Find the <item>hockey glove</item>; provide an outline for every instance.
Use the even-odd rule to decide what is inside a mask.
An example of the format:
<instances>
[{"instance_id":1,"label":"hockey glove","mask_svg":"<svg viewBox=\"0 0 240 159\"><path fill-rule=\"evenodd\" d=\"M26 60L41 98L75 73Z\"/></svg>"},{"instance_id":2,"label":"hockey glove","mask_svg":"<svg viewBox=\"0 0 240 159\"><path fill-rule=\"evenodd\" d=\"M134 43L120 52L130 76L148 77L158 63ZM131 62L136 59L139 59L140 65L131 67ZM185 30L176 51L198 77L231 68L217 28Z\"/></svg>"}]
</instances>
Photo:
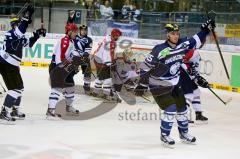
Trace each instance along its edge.
<instances>
[{"instance_id":1,"label":"hockey glove","mask_svg":"<svg viewBox=\"0 0 240 159\"><path fill-rule=\"evenodd\" d=\"M210 32L212 30L216 27L215 22L213 19L208 19L205 23L201 25L201 30L208 32Z\"/></svg>"},{"instance_id":2,"label":"hockey glove","mask_svg":"<svg viewBox=\"0 0 240 159\"><path fill-rule=\"evenodd\" d=\"M188 67L187 71L190 76L196 76L198 73L194 64L190 63L192 64L189 64L189 69Z\"/></svg>"},{"instance_id":3,"label":"hockey glove","mask_svg":"<svg viewBox=\"0 0 240 159\"><path fill-rule=\"evenodd\" d=\"M69 16L67 22L68 23L74 23L76 17L76 13L73 9L72 11L69 11Z\"/></svg>"},{"instance_id":4,"label":"hockey glove","mask_svg":"<svg viewBox=\"0 0 240 159\"><path fill-rule=\"evenodd\" d=\"M32 22L31 17L34 12L34 7L31 5L29 5L23 13L22 20L24 20L28 22L28 24L31 24Z\"/></svg>"},{"instance_id":5,"label":"hockey glove","mask_svg":"<svg viewBox=\"0 0 240 159\"><path fill-rule=\"evenodd\" d=\"M136 96L143 96L144 92L146 92L148 88L149 87L143 86L145 85L138 84L138 85L135 89L134 91Z\"/></svg>"},{"instance_id":6,"label":"hockey glove","mask_svg":"<svg viewBox=\"0 0 240 159\"><path fill-rule=\"evenodd\" d=\"M46 29L42 28L36 30L36 34L39 36L41 36L45 37L46 35Z\"/></svg>"},{"instance_id":7,"label":"hockey glove","mask_svg":"<svg viewBox=\"0 0 240 159\"><path fill-rule=\"evenodd\" d=\"M210 87L209 86L209 84L206 80L206 79L201 76L199 76L195 79L195 83L201 87L206 88Z\"/></svg>"}]
</instances>

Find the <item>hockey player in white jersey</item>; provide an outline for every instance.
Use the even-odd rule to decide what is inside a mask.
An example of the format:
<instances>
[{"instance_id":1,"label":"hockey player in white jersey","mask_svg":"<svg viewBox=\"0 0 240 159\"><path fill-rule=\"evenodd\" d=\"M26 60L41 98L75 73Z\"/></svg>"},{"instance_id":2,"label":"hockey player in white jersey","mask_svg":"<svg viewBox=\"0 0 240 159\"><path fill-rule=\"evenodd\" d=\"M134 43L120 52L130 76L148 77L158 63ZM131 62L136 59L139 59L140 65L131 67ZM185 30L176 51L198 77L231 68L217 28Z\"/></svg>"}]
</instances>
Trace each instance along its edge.
<instances>
[{"instance_id":1,"label":"hockey player in white jersey","mask_svg":"<svg viewBox=\"0 0 240 159\"><path fill-rule=\"evenodd\" d=\"M79 114L79 110L78 110L73 107L74 95L74 82L73 77L75 74L75 70L74 72L72 68L76 66L72 66L73 61L72 60L76 55L76 51L74 51L74 45L73 40L76 36L78 32L78 28L76 24L72 23L68 23L65 27L65 36L59 40L55 47L51 63L49 67L50 78L51 82L51 92L49 98L48 108L47 113L46 112L47 117L56 117L55 111L57 103L58 103L61 93L64 95L66 103L66 112L69 112L75 114Z\"/></svg>"},{"instance_id":2,"label":"hockey player in white jersey","mask_svg":"<svg viewBox=\"0 0 240 159\"><path fill-rule=\"evenodd\" d=\"M195 119L197 123L206 123L208 120L208 118L202 115L202 110L200 96L200 88L199 90L198 86L205 88L209 87L209 85L207 81L200 75L200 64L201 58L199 53L198 50L189 50L189 51L184 58L184 62L186 66L186 73L183 69L181 72L181 79L183 91L186 99L186 101L189 106L192 105L193 108L195 112Z\"/></svg>"},{"instance_id":3,"label":"hockey player in white jersey","mask_svg":"<svg viewBox=\"0 0 240 159\"><path fill-rule=\"evenodd\" d=\"M104 39L99 45L97 49L94 53L94 61L97 71L97 77L95 80L95 82L93 94L95 96L101 96L101 93L104 99L111 100L115 100L119 101L119 99L115 92L113 91L112 87L113 83L112 82L111 71L114 71L115 67L116 53L115 48L116 50L116 43L119 38L122 34L122 32L118 29L114 29L111 31L111 35L107 35Z\"/></svg>"},{"instance_id":4,"label":"hockey player in white jersey","mask_svg":"<svg viewBox=\"0 0 240 159\"><path fill-rule=\"evenodd\" d=\"M167 40L163 43L155 46L152 51L142 64L140 67L140 78L139 85L135 88L136 95L143 95L144 91L149 88L145 86L149 84L150 91L159 107L163 110L163 114L161 116L161 139L162 143L168 146L171 146L175 144L175 140L170 137L170 133L175 119L175 117L177 121L179 134L180 138L183 142L190 143L196 143L196 138L190 135L188 131L188 125L187 108L185 98L181 87L180 78L180 69L183 62L183 58L189 49L199 48L209 33L211 29L215 27L215 22L211 19L205 22L201 27L201 31L190 38L180 38L179 27L175 24L167 24L165 28L167 32Z\"/></svg>"}]
</instances>

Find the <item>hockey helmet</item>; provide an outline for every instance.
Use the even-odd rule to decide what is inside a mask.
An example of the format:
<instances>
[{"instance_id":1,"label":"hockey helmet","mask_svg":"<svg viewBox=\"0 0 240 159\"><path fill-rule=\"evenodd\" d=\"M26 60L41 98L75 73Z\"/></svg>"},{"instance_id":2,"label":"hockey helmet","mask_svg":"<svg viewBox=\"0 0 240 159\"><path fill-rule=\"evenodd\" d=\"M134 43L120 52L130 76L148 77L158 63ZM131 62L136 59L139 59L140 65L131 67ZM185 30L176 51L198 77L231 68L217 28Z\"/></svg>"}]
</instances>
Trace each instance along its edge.
<instances>
[{"instance_id":1,"label":"hockey helmet","mask_svg":"<svg viewBox=\"0 0 240 159\"><path fill-rule=\"evenodd\" d=\"M169 24L171 23L165 25L165 27L166 31L169 32L175 31L179 31L179 26L176 24Z\"/></svg>"},{"instance_id":2,"label":"hockey helmet","mask_svg":"<svg viewBox=\"0 0 240 159\"><path fill-rule=\"evenodd\" d=\"M72 23L68 23L65 27L65 31L66 35L69 31L78 31L78 28L76 24Z\"/></svg>"},{"instance_id":3,"label":"hockey helmet","mask_svg":"<svg viewBox=\"0 0 240 159\"><path fill-rule=\"evenodd\" d=\"M10 19L10 24L12 28L13 26L18 24L20 21L18 17L14 17Z\"/></svg>"},{"instance_id":4,"label":"hockey helmet","mask_svg":"<svg viewBox=\"0 0 240 159\"><path fill-rule=\"evenodd\" d=\"M87 30L88 28L88 26L83 24L81 26L80 24L79 30L83 29Z\"/></svg>"},{"instance_id":5,"label":"hockey helmet","mask_svg":"<svg viewBox=\"0 0 240 159\"><path fill-rule=\"evenodd\" d=\"M115 28L111 31L111 36L116 36L120 37L122 34L122 33L119 29Z\"/></svg>"}]
</instances>

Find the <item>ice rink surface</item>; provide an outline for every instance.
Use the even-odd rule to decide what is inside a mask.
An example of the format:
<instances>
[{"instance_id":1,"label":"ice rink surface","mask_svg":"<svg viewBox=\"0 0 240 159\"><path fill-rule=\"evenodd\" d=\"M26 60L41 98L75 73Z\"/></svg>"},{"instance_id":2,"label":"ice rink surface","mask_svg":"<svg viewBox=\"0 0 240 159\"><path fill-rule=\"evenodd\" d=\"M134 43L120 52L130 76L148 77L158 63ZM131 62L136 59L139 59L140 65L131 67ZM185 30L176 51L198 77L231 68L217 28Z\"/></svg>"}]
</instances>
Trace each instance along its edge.
<instances>
[{"instance_id":1,"label":"ice rink surface","mask_svg":"<svg viewBox=\"0 0 240 159\"><path fill-rule=\"evenodd\" d=\"M202 90L202 102L204 113L209 119L209 123L205 125L190 125L190 133L197 138L197 145L187 145L180 142L176 126L174 126L171 135L175 140L176 144L174 149L170 149L162 147L159 137L160 132L159 128L160 124L158 118L144 118L144 115L159 114L158 108L156 104L147 102L140 98L137 98L137 105L129 105L124 102L120 104L113 110L99 117L89 120L73 121L69 120L53 121L46 120L45 114L47 109L48 99L50 88L48 84L48 71L44 68L21 67L21 71L25 85L25 89L21 106L21 110L27 115L26 119L22 121L17 121L16 125L0 125L0 159L176 159L234 159L239 158L240 130L240 94L232 93L221 91L216 91L225 100L232 96L233 100L226 107L220 102L207 90ZM75 105L81 112L92 108L100 102L96 101L83 95L77 95ZM81 83L80 73L75 79L79 85ZM133 115L130 121L130 116L125 116L127 111L128 114L140 114L137 117ZM0 97L1 105L4 98Z\"/></svg>"}]
</instances>

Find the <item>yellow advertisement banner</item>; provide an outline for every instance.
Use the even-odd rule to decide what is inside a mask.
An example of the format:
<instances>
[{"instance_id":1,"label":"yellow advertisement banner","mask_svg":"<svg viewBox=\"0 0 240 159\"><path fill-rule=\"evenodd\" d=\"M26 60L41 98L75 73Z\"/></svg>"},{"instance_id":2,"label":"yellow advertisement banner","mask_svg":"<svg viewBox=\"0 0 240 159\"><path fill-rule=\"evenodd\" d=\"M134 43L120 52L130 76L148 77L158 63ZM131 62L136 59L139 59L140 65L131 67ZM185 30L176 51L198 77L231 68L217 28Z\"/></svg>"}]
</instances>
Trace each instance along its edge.
<instances>
[{"instance_id":1,"label":"yellow advertisement banner","mask_svg":"<svg viewBox=\"0 0 240 159\"><path fill-rule=\"evenodd\" d=\"M227 24L225 28L225 37L236 38L240 38L240 24Z\"/></svg>"}]
</instances>

